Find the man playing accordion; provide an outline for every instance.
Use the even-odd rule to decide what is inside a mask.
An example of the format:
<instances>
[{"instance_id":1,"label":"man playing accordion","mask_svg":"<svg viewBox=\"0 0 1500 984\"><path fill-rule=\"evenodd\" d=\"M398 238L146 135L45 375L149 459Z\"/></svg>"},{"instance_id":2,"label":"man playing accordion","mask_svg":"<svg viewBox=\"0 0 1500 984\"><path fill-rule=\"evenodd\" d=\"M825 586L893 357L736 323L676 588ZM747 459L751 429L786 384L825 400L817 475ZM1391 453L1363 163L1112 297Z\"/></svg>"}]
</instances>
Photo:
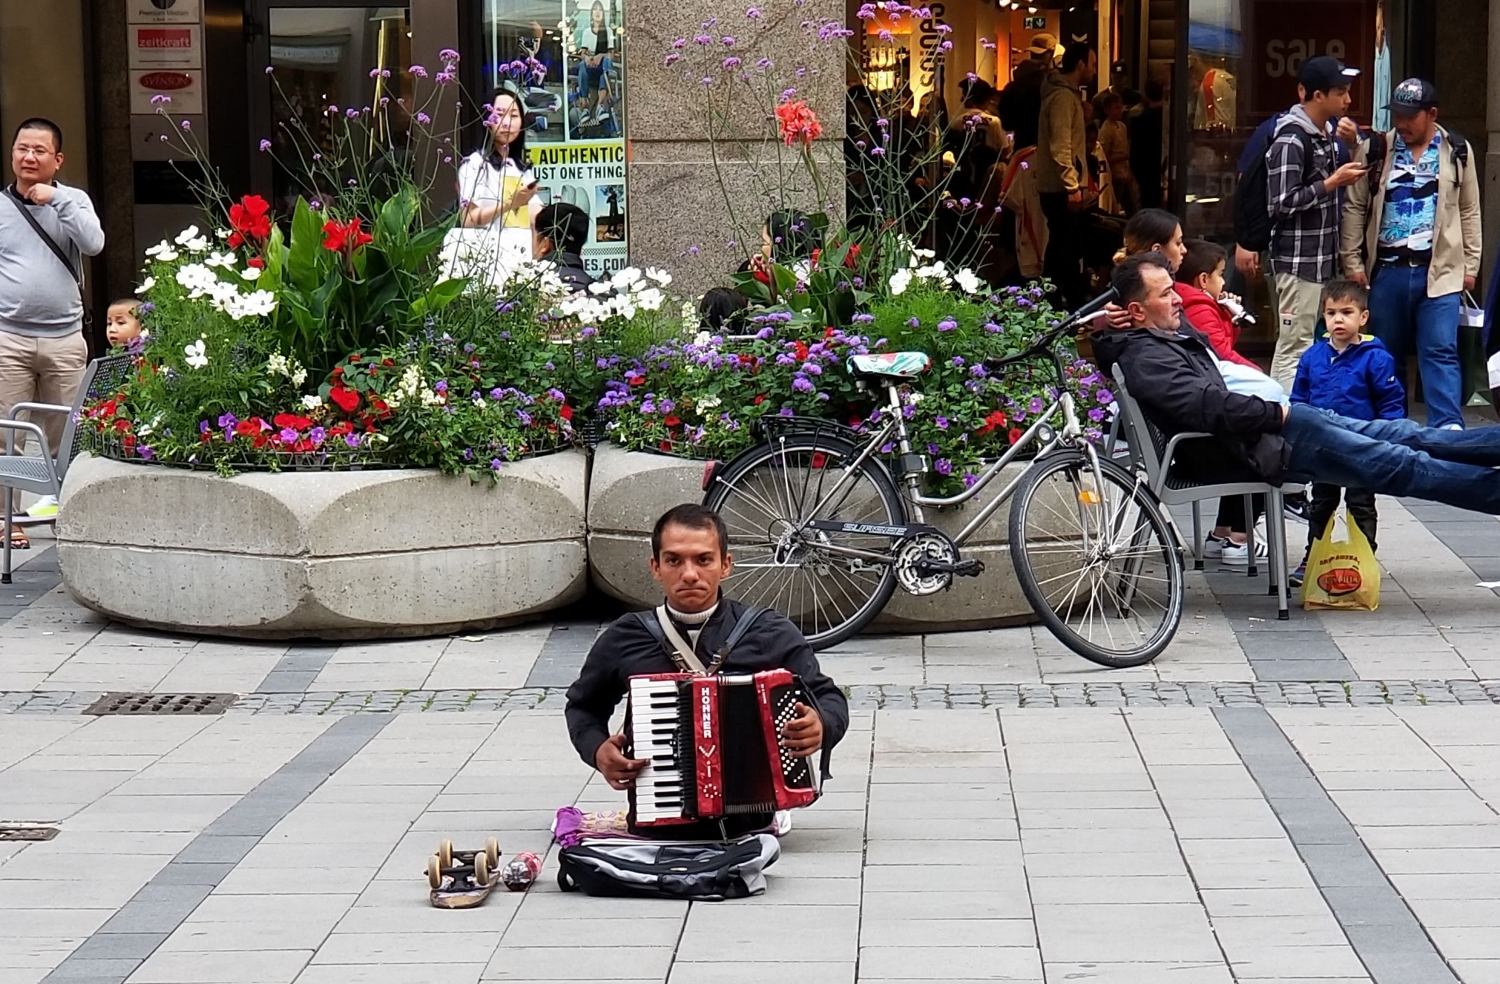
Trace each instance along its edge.
<instances>
[{"instance_id":1,"label":"man playing accordion","mask_svg":"<svg viewBox=\"0 0 1500 984\"><path fill-rule=\"evenodd\" d=\"M618 619L594 642L577 681L567 691L566 719L573 744L585 763L597 769L615 790L630 790L650 760L627 757L627 735L610 733L609 718L631 688L631 677L672 673L747 674L783 668L798 677L809 701L798 701L781 731L780 745L789 758L807 759L821 752L820 773L827 777L830 751L848 729L848 705L843 693L821 670L812 649L797 628L783 614L768 610L760 612L722 596L719 585L732 569L724 523L715 512L701 505L683 504L663 514L653 529L651 571L665 593L665 606L656 613L629 614ZM769 813L736 813L721 819L650 828L651 835L690 839L712 839L770 827L774 817Z\"/></svg>"}]
</instances>

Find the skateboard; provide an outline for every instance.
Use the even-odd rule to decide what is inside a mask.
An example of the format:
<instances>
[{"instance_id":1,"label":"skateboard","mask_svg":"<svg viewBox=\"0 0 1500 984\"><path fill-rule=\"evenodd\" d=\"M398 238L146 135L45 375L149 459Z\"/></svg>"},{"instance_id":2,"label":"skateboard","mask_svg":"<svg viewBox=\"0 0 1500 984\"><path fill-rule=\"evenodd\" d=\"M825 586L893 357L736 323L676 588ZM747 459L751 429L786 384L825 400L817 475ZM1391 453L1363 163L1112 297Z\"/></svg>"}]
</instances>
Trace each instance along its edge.
<instances>
[{"instance_id":1,"label":"skateboard","mask_svg":"<svg viewBox=\"0 0 1500 984\"><path fill-rule=\"evenodd\" d=\"M477 851L454 851L451 840L445 839L439 842L437 852L429 858L426 871L430 887L430 904L436 908L463 909L481 905L500 880L498 840L492 837L486 839L484 849Z\"/></svg>"}]
</instances>

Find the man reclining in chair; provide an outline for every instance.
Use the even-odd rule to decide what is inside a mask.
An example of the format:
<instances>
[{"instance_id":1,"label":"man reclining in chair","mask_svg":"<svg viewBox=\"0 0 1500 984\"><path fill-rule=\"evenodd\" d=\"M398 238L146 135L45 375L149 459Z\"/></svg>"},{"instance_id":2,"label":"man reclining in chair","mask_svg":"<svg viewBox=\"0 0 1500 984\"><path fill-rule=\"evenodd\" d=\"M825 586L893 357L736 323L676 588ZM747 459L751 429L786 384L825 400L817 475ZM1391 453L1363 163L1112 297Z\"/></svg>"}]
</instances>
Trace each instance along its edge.
<instances>
[{"instance_id":1,"label":"man reclining in chair","mask_svg":"<svg viewBox=\"0 0 1500 984\"><path fill-rule=\"evenodd\" d=\"M1120 364L1129 390L1150 420L1170 435L1185 431L1210 432L1219 441L1189 441L1180 449L1175 466L1197 481L1319 482L1366 489L1383 494L1428 499L1491 514L1500 512L1500 426L1456 431L1425 428L1410 420L1356 420L1303 404L1285 405L1231 392L1220 374L1207 339L1180 319L1182 303L1175 290L1167 258L1152 251L1127 258L1116 267L1111 280L1130 319L1130 327L1102 329L1093 338L1094 353L1107 373Z\"/></svg>"},{"instance_id":2,"label":"man reclining in chair","mask_svg":"<svg viewBox=\"0 0 1500 984\"><path fill-rule=\"evenodd\" d=\"M783 668L800 677L816 706L797 705L797 715L784 728L781 745L792 755L804 759L820 754L821 771L827 777L830 752L848 729L848 704L842 691L821 670L813 650L795 626L779 612L755 609L722 596L718 585L733 567L722 517L704 505L686 504L672 508L658 520L653 531L651 571L666 595L662 612L672 631L657 622L657 613L628 614L616 620L598 639L587 656L578 680L567 691L566 718L572 742L585 763L597 769L615 790L629 789L648 762L626 756L624 734L611 734L609 719L628 690L630 676L698 671L689 661L697 662L707 673L748 673ZM772 814L736 814L719 820L649 828L653 838L718 839L772 826ZM674 632L693 652L683 655L668 642Z\"/></svg>"}]
</instances>

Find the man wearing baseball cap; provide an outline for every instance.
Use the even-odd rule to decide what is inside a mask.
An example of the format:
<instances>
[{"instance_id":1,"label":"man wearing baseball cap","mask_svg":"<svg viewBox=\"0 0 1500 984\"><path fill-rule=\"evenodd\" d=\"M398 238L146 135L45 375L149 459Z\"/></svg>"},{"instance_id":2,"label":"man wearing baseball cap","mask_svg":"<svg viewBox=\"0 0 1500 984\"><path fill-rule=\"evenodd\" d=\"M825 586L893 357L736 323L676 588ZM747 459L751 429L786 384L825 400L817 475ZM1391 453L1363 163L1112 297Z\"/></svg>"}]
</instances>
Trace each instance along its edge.
<instances>
[{"instance_id":1,"label":"man wearing baseball cap","mask_svg":"<svg viewBox=\"0 0 1500 984\"><path fill-rule=\"evenodd\" d=\"M1349 87L1360 72L1329 56L1318 56L1305 60L1298 74L1299 102L1279 119L1267 156L1267 205L1274 225L1268 252L1278 306L1278 337L1270 373L1289 393L1301 355L1311 346L1319 311L1322 285L1334 277L1339 250L1339 189L1352 185L1365 174L1363 166L1353 161L1340 165L1330 125L1346 113L1350 104Z\"/></svg>"},{"instance_id":2,"label":"man wearing baseball cap","mask_svg":"<svg viewBox=\"0 0 1500 984\"><path fill-rule=\"evenodd\" d=\"M1474 288L1482 254L1481 213L1478 180L1465 139L1438 125L1438 90L1428 81L1412 78L1398 84L1388 105L1394 129L1372 135L1362 143L1355 159L1367 166L1370 178L1351 185L1341 225L1341 251L1347 276L1370 286L1371 328L1396 358L1399 376L1405 382L1405 358L1415 350L1431 427L1462 428L1463 379L1458 354L1458 325L1461 293Z\"/></svg>"}]
</instances>

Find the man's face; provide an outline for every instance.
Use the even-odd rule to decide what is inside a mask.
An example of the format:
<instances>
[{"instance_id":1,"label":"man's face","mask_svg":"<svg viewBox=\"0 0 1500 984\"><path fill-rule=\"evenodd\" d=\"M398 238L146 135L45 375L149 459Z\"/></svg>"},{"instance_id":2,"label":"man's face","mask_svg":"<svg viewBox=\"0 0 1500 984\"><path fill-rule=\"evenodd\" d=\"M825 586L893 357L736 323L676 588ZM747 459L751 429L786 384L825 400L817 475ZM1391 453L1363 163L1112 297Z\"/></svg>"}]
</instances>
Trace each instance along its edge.
<instances>
[{"instance_id":1,"label":"man's face","mask_svg":"<svg viewBox=\"0 0 1500 984\"><path fill-rule=\"evenodd\" d=\"M1327 119L1335 119L1346 114L1351 103L1351 97L1348 87L1340 86L1325 92L1314 92L1314 102L1321 107L1324 115Z\"/></svg>"},{"instance_id":2,"label":"man's face","mask_svg":"<svg viewBox=\"0 0 1500 984\"><path fill-rule=\"evenodd\" d=\"M23 129L17 134L12 151L12 170L18 180L38 184L51 183L63 163L63 155L56 148L53 135L49 130Z\"/></svg>"},{"instance_id":3,"label":"man's face","mask_svg":"<svg viewBox=\"0 0 1500 984\"><path fill-rule=\"evenodd\" d=\"M1172 276L1166 269L1156 266L1148 266L1142 271L1146 288L1143 299L1130 302L1127 308L1135 325L1142 327L1171 330L1179 327L1182 302L1176 290Z\"/></svg>"},{"instance_id":4,"label":"man's face","mask_svg":"<svg viewBox=\"0 0 1500 984\"><path fill-rule=\"evenodd\" d=\"M722 550L714 528L698 529L669 523L662 532L660 552L651 562L653 576L661 583L668 603L673 609L688 614L704 611L716 603L720 581L732 570L732 558Z\"/></svg>"},{"instance_id":5,"label":"man's face","mask_svg":"<svg viewBox=\"0 0 1500 984\"><path fill-rule=\"evenodd\" d=\"M1408 114L1392 114L1393 127L1406 145L1410 147L1430 142L1436 126L1437 116L1437 109L1428 109Z\"/></svg>"},{"instance_id":6,"label":"man's face","mask_svg":"<svg viewBox=\"0 0 1500 984\"><path fill-rule=\"evenodd\" d=\"M1084 85L1089 85L1094 81L1098 73L1098 58L1096 52L1090 51L1085 63L1083 72L1080 82Z\"/></svg>"}]
</instances>

